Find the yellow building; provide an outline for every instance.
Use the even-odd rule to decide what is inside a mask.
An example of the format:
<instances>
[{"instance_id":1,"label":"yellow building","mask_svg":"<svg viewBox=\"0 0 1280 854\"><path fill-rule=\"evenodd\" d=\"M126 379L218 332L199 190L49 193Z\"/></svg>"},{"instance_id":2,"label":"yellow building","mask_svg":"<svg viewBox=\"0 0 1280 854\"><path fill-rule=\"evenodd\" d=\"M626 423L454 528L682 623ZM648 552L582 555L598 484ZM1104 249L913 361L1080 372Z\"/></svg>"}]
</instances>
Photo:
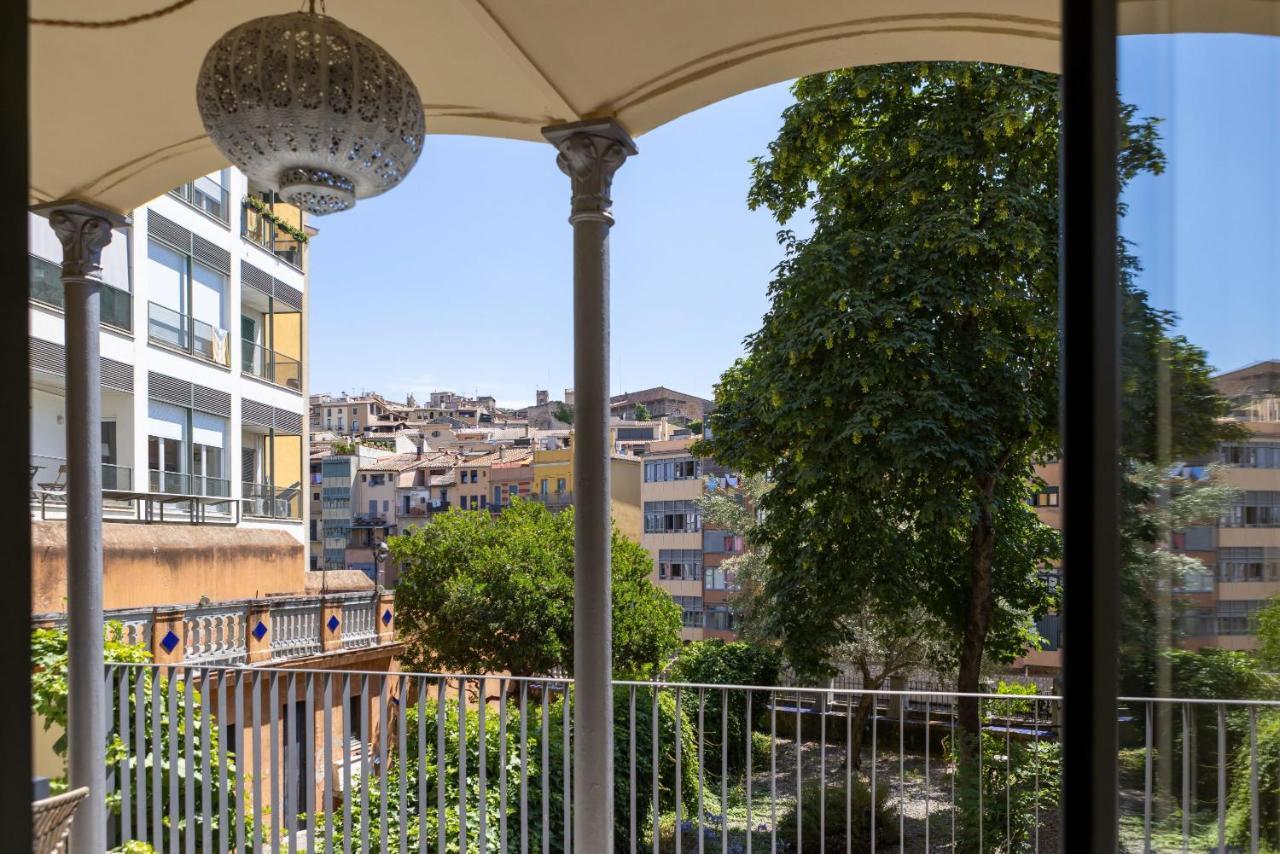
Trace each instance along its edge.
<instances>
[{"instance_id":1,"label":"yellow building","mask_svg":"<svg viewBox=\"0 0 1280 854\"><path fill-rule=\"evenodd\" d=\"M611 514L615 525L622 533L635 542L640 543L642 534L641 488L641 461L634 457L614 455L611 462ZM542 502L552 510L558 510L573 504L573 453L571 447L550 449L535 449L533 453L533 491L529 497Z\"/></svg>"}]
</instances>

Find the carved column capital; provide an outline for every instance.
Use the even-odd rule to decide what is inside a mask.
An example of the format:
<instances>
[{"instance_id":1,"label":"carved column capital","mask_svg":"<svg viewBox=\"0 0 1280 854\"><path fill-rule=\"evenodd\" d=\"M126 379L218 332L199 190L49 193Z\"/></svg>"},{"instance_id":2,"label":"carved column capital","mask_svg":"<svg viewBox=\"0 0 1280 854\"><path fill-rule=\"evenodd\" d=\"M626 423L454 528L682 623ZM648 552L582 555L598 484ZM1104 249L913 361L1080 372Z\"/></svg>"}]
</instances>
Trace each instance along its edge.
<instances>
[{"instance_id":1,"label":"carved column capital","mask_svg":"<svg viewBox=\"0 0 1280 854\"><path fill-rule=\"evenodd\" d=\"M33 210L47 218L63 249L62 276L64 281L86 280L101 282L101 253L112 240L113 228L130 224L129 219L115 212L73 200L66 200L38 206Z\"/></svg>"},{"instance_id":2,"label":"carved column capital","mask_svg":"<svg viewBox=\"0 0 1280 854\"><path fill-rule=\"evenodd\" d=\"M635 146L625 131L613 119L582 122L545 128L542 133L558 150L557 165L572 181L572 204L569 222L596 221L613 224L610 193L613 176L629 155L637 153Z\"/></svg>"}]
</instances>

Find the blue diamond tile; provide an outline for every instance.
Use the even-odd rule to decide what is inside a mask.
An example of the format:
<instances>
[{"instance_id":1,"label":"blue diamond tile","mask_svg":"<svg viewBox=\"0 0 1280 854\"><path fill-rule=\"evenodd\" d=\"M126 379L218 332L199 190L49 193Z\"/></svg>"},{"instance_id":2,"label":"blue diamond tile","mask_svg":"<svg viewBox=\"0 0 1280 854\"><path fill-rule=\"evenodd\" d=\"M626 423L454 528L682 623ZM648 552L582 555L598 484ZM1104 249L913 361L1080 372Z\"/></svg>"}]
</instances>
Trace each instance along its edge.
<instances>
[{"instance_id":1,"label":"blue diamond tile","mask_svg":"<svg viewBox=\"0 0 1280 854\"><path fill-rule=\"evenodd\" d=\"M266 625L261 621L259 621L251 632L257 640L261 641L268 631Z\"/></svg>"},{"instance_id":2,"label":"blue diamond tile","mask_svg":"<svg viewBox=\"0 0 1280 854\"><path fill-rule=\"evenodd\" d=\"M382 621L384 625L389 625L392 619L392 612L388 609L384 611L382 617Z\"/></svg>"},{"instance_id":3,"label":"blue diamond tile","mask_svg":"<svg viewBox=\"0 0 1280 854\"><path fill-rule=\"evenodd\" d=\"M336 615L331 615L327 622L327 626L331 633L335 631L340 624L340 621Z\"/></svg>"},{"instance_id":4,"label":"blue diamond tile","mask_svg":"<svg viewBox=\"0 0 1280 854\"><path fill-rule=\"evenodd\" d=\"M180 639L171 629L162 639L160 643L161 645L167 653L172 653L174 649L180 641Z\"/></svg>"}]
</instances>

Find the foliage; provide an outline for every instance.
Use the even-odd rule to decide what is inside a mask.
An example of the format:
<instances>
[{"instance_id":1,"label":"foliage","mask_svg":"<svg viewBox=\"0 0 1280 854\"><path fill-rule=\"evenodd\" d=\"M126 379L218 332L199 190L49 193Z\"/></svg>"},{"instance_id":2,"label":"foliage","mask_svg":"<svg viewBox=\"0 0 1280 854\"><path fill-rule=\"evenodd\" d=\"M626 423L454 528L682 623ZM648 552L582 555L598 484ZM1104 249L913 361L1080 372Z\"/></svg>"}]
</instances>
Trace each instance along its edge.
<instances>
[{"instance_id":1,"label":"foliage","mask_svg":"<svg viewBox=\"0 0 1280 854\"><path fill-rule=\"evenodd\" d=\"M1280 598L1273 598L1269 604L1257 613L1257 635L1258 641L1257 656L1262 665L1270 671L1275 672L1280 671Z\"/></svg>"},{"instance_id":2,"label":"foliage","mask_svg":"<svg viewBox=\"0 0 1280 854\"><path fill-rule=\"evenodd\" d=\"M993 700L983 705L984 725L979 753L972 734L958 729L949 746L957 763L956 794L960 850L1005 852L1023 850L1044 818L1057 811L1061 782L1061 744L1055 740L1027 739L990 731L991 726L1005 727L1009 719L1032 715L1034 700ZM1035 684L1015 684L1000 682L996 694L1037 694Z\"/></svg>"},{"instance_id":3,"label":"foliage","mask_svg":"<svg viewBox=\"0 0 1280 854\"><path fill-rule=\"evenodd\" d=\"M1158 672L1169 678L1167 667L1162 667L1161 651L1171 645L1176 614L1171 607L1162 615L1160 606L1161 596L1167 601L1172 591L1207 569L1201 560L1169 550L1170 534L1196 524L1213 524L1232 502L1238 491L1223 482L1220 467L1210 467L1202 473L1186 467L1168 468L1131 460L1122 486L1120 608L1119 656L1122 692L1130 695L1167 696L1177 682L1172 680L1161 686Z\"/></svg>"},{"instance_id":4,"label":"foliage","mask_svg":"<svg viewBox=\"0 0 1280 854\"><path fill-rule=\"evenodd\" d=\"M777 834L780 842L789 846L799 837L801 844L795 850L818 851L822 846L824 829L826 850L844 851L847 839L853 843L850 851L871 850L871 792L868 784L855 777L851 793L847 790L843 782L825 787L825 810L818 808L823 784L816 780L806 782L802 788L798 817L796 805L791 805L779 819ZM882 783L875 788L876 844L891 843L898 840L899 823L895 810L889 806L889 787ZM851 825L847 823L847 806L852 818Z\"/></svg>"},{"instance_id":5,"label":"foliage","mask_svg":"<svg viewBox=\"0 0 1280 854\"><path fill-rule=\"evenodd\" d=\"M692 420L686 425L693 435L703 435L703 420Z\"/></svg>"},{"instance_id":6,"label":"foliage","mask_svg":"<svg viewBox=\"0 0 1280 854\"><path fill-rule=\"evenodd\" d=\"M403 567L396 591L397 625L407 646L402 660L412 671L507 672L517 675L547 674L557 667L573 668L574 515L572 508L553 514L537 502L515 501L498 515L458 511L443 514L429 524L388 540L393 558ZM650 581L652 562L646 550L614 530L612 543L613 647L615 673L630 675L649 673L679 646L680 608Z\"/></svg>"},{"instance_id":7,"label":"foliage","mask_svg":"<svg viewBox=\"0 0 1280 854\"><path fill-rule=\"evenodd\" d=\"M776 684L781 666L781 654L776 648L739 642L728 643L716 639L686 644L666 674L670 680L683 683L744 686L771 686ZM711 756L720 756L727 738L726 758L729 774L736 775L745 767L747 734L747 692L739 690L718 691L710 690L703 695L704 745ZM756 725L765 720L767 695L753 698ZM718 780L721 775L721 763L712 761L708 766L708 776ZM688 715L696 715L697 698L689 698Z\"/></svg>"},{"instance_id":8,"label":"foliage","mask_svg":"<svg viewBox=\"0 0 1280 854\"><path fill-rule=\"evenodd\" d=\"M557 420L563 423L572 425L574 418L574 408L563 402L559 402L553 412L553 417Z\"/></svg>"},{"instance_id":9,"label":"foliage","mask_svg":"<svg viewBox=\"0 0 1280 854\"><path fill-rule=\"evenodd\" d=\"M420 831L433 851L440 831L439 790L442 773L445 792L444 830L450 851L456 851L461 828L458 701L447 699L444 705L445 755L442 770L437 752L440 705L430 697L422 708L411 706L405 713L406 764L400 764L398 747L389 752L384 814L380 777L370 777L363 793L359 782L353 783L351 825L344 835L342 814L335 813L331 832L320 825L316 835L320 851L341 851L348 837L359 846L367 822L371 853L418 851ZM528 851L542 851L544 830L549 851L564 852L564 699L558 691L547 697L545 739L540 691L533 689L527 695L524 727L527 731L525 777L527 783ZM509 831L519 834L521 781L520 744L521 720L518 696L507 698L506 761L503 765L497 707L487 705L484 747L486 782L484 806L490 851L498 851L497 829L502 819L501 781L505 778L508 795L506 821ZM630 778L628 772L631 727L630 694L626 689L614 690L615 837L618 850L625 850L630 828ZM653 692L636 688L634 724L636 755L642 760L636 774L636 824L639 832L645 830L651 820L653 793L649 761L653 754ZM658 697L659 809L673 811L677 722L674 699L668 692ZM481 806L479 775L481 748L478 700L473 697L466 714L467 785L465 815L469 847L476 844ZM682 810L696 809L696 745L689 721L680 720ZM409 821L403 831L407 847L402 849L399 819L402 802ZM545 796L548 825L541 822ZM425 782L426 802L419 800L420 788ZM541 764L545 744L547 765ZM420 725L425 739L419 741Z\"/></svg>"},{"instance_id":10,"label":"foliage","mask_svg":"<svg viewBox=\"0 0 1280 854\"><path fill-rule=\"evenodd\" d=\"M763 474L753 474L743 478L737 489L719 488L705 492L695 500L704 524L734 532L744 538L744 552L722 561L721 566L727 583L732 578L732 588L728 598L734 614L735 624L739 637L757 644L777 643L778 633L770 623L772 614L761 594L764 580L768 571L767 548L757 537L758 511L763 497L772 486ZM700 445L694 444L695 453L700 453Z\"/></svg>"},{"instance_id":11,"label":"foliage","mask_svg":"<svg viewBox=\"0 0 1280 854\"><path fill-rule=\"evenodd\" d=\"M341 456L354 455L356 452L356 445L351 442L338 441L332 444L332 450L333 454Z\"/></svg>"},{"instance_id":12,"label":"foliage","mask_svg":"<svg viewBox=\"0 0 1280 854\"><path fill-rule=\"evenodd\" d=\"M1273 841L1280 837L1280 793L1277 782L1280 778L1280 715L1271 709L1257 715L1257 751L1253 751L1247 737L1240 740L1233 754L1230 771L1233 782L1229 788L1227 819L1227 842L1243 851L1250 850L1252 818L1252 803L1251 788L1248 784L1253 766L1256 761L1259 784L1257 792L1259 839L1263 841L1263 851L1275 851Z\"/></svg>"},{"instance_id":13,"label":"foliage","mask_svg":"<svg viewBox=\"0 0 1280 854\"><path fill-rule=\"evenodd\" d=\"M273 223L290 237L303 245L309 242L309 235L303 230L294 226L289 222L276 214L270 205L263 199L257 196L247 195L244 199L244 203L256 212L264 219Z\"/></svg>"},{"instance_id":14,"label":"foliage","mask_svg":"<svg viewBox=\"0 0 1280 854\"><path fill-rule=\"evenodd\" d=\"M134 731L128 745L114 732L107 746L104 774L126 772L133 781L142 767L147 789L144 814L150 816L158 794L163 826L161 839L151 839L163 849L187 831L189 820L197 839L203 832L206 807L203 800L206 779L211 798L207 811L213 818L211 829L218 834L218 818L225 800L230 826L235 827L240 806L235 787L238 779L234 755L228 753L225 777L231 784L225 789L219 784L223 771L219 754L219 732L215 722L203 716L200 692L193 689L190 713L185 701L186 681L162 678L153 686L157 670L134 666L119 671L127 678L125 691L111 690L112 706L110 721L119 721L122 712L132 724L140 715L143 722L141 733ZM58 726L64 731L54 744L55 751L65 762L67 746L68 655L66 630L49 628L32 631L32 698L34 714L43 719L45 730ZM107 623L104 656L108 664L149 664L151 655L142 647L123 643L120 623ZM170 805L170 780L173 774L194 782L195 802ZM109 816L119 819L123 805L119 789L108 795L106 803ZM153 701L158 699L159 738L153 733ZM167 699L171 691L176 695L175 716L170 716ZM66 775L52 781L55 792L66 789ZM181 767L171 768L169 757L182 753ZM152 775L157 764L160 770L160 786L155 788ZM184 745L189 732L193 740L190 753ZM142 706L139 710L137 686L141 686ZM140 756L135 750L140 743L147 751ZM202 747L207 736L209 753ZM171 743L179 750L171 755ZM176 825L171 821L174 814L179 817ZM134 790L134 809L138 795Z\"/></svg>"},{"instance_id":15,"label":"foliage","mask_svg":"<svg viewBox=\"0 0 1280 854\"><path fill-rule=\"evenodd\" d=\"M642 403L637 403L634 409L634 420L639 421L647 421L651 420L651 415L647 406Z\"/></svg>"}]
</instances>

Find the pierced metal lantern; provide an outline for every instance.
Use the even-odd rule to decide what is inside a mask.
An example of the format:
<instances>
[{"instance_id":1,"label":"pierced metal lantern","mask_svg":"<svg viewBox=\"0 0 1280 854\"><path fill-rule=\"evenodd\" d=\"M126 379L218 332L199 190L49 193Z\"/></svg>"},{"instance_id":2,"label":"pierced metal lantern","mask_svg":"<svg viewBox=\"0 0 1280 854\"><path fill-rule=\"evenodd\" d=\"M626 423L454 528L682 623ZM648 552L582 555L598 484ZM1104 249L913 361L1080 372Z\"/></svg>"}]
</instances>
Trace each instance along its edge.
<instances>
[{"instance_id":1,"label":"pierced metal lantern","mask_svg":"<svg viewBox=\"0 0 1280 854\"><path fill-rule=\"evenodd\" d=\"M197 84L197 104L207 133L219 150L251 179L278 192L283 200L317 216L347 209L358 199L377 195L397 185L414 166L422 150L425 132L421 99L409 75L388 53L363 35L322 14L301 12L257 18L231 30L214 44L203 61Z\"/></svg>"}]
</instances>

